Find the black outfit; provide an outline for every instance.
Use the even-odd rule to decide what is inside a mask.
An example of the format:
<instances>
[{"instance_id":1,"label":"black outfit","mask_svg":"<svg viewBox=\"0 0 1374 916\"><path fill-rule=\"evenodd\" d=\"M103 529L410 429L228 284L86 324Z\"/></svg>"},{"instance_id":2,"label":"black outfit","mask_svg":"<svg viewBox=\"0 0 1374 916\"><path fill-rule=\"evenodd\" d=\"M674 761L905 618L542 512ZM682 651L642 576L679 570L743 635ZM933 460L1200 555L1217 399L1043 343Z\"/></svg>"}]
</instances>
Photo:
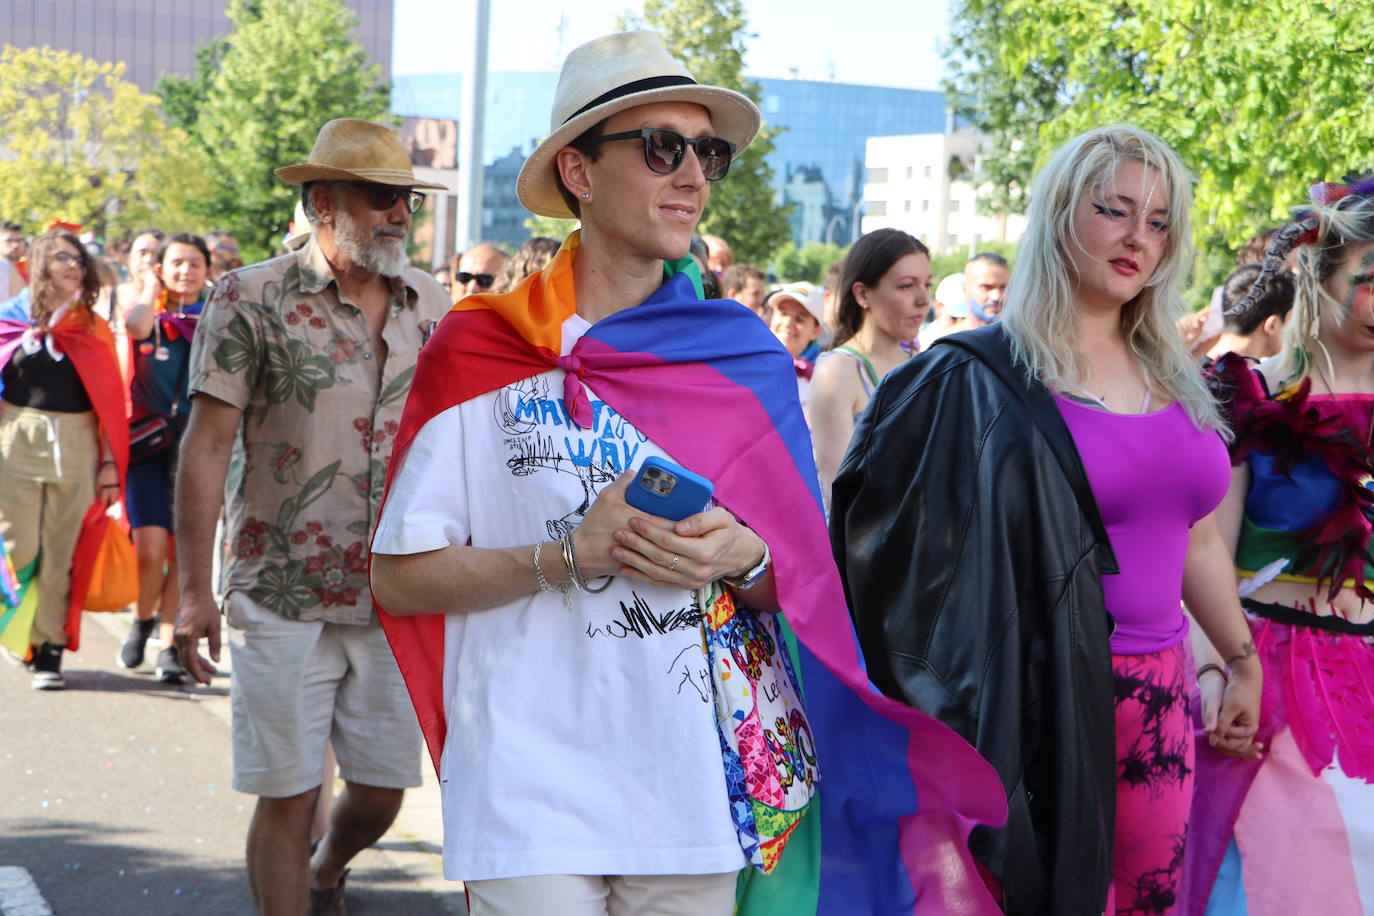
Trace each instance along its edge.
<instances>
[{"instance_id":1,"label":"black outfit","mask_svg":"<svg viewBox=\"0 0 1374 916\"><path fill-rule=\"evenodd\" d=\"M882 692L938 717L973 744L996 768L1007 791L1010 813L1006 827L977 829L969 842L975 855L998 876L1008 914L1101 915L1110 883L1115 806L1114 685L1109 643L1112 622L1104 606L1101 575L1119 570L1074 442L1048 389L1013 366L1005 331L998 324L947 337L888 375L861 418L832 490L832 542L870 677Z\"/></svg>"},{"instance_id":2,"label":"black outfit","mask_svg":"<svg viewBox=\"0 0 1374 916\"><path fill-rule=\"evenodd\" d=\"M0 371L0 385L3 389L3 399L12 405L62 413L78 413L92 411L93 407L71 358L55 360L45 347L41 347L30 355L21 348L16 348L10 360Z\"/></svg>"}]
</instances>

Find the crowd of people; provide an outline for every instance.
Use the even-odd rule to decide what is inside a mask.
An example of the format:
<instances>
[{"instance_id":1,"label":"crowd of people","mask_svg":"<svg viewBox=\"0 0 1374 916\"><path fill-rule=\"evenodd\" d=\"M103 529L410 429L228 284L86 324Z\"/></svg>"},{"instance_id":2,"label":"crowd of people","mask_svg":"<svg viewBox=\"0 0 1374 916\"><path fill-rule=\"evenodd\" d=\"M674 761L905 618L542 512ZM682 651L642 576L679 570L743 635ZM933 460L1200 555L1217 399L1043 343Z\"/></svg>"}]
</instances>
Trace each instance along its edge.
<instances>
[{"instance_id":1,"label":"crowd of people","mask_svg":"<svg viewBox=\"0 0 1374 916\"><path fill-rule=\"evenodd\" d=\"M431 273L410 266L405 243L426 189L390 128L349 118L324 123L307 160L276 171L299 191L304 231L271 261L243 266L233 235L143 232L103 248L61 223L28 241L18 223L0 223L0 537L11 573L0 630L42 691L63 687L63 653L76 648L95 535L121 507L137 553L138 596L118 664L139 669L156 634L158 679L210 683L224 642L232 646L233 786L258 798L247 839L248 882L262 913L343 913L349 861L389 828L428 751L442 783L444 874L464 882L473 915L778 913L1245 914L1374 914L1374 496L1374 178L1317 184L1291 221L1255 237L1204 310L1184 316L1182 286L1193 256L1189 167L1157 136L1123 124L1093 129L1065 143L1037 174L1016 259L976 252L957 276L935 278L928 246L896 228L863 234L819 282L783 281L735 259L726 238L695 233L712 191L760 128L759 110L742 94L697 83L650 32L596 38L566 58L546 137L521 169L516 191L530 212L580 223L568 239L533 238L512 253L482 242ZM331 800L325 760L335 760L345 788ZM676 487L688 505L646 509Z\"/></svg>"}]
</instances>

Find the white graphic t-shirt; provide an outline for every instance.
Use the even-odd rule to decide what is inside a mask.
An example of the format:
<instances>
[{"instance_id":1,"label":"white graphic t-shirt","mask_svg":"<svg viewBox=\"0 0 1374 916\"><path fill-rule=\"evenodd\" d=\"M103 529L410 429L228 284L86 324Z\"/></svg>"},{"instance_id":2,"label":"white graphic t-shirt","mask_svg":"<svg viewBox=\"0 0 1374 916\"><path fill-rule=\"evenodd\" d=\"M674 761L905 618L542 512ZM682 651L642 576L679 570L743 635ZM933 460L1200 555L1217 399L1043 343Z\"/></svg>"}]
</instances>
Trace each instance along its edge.
<instances>
[{"instance_id":1,"label":"white graphic t-shirt","mask_svg":"<svg viewBox=\"0 0 1374 916\"><path fill-rule=\"evenodd\" d=\"M570 611L558 593L537 592L494 609L446 616L444 677L448 730L441 766L445 876L458 881L552 874L708 874L734 871L746 864L731 821L699 613L689 592L620 577L599 595L574 592ZM395 476L372 546L378 554L413 554L455 545L506 547L556 540L577 526L602 488L650 455L667 456L588 389L595 417L591 430L575 426L563 401L563 371L552 370L467 401L434 417L419 431ZM564 354L590 325L575 315L563 324ZM558 544L550 544L540 554L546 569L563 562Z\"/></svg>"}]
</instances>

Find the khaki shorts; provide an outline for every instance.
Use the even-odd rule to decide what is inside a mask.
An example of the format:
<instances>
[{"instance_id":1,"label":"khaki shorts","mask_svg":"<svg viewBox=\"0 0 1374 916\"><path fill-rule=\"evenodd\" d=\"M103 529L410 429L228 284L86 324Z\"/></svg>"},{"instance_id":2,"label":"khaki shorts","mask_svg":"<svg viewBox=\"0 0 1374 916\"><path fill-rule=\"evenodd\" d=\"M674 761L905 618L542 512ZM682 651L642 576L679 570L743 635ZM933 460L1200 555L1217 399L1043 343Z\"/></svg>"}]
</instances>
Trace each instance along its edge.
<instances>
[{"instance_id":1,"label":"khaki shorts","mask_svg":"<svg viewBox=\"0 0 1374 916\"><path fill-rule=\"evenodd\" d=\"M231 666L233 789L262 797L283 798L300 794L321 785L326 743L332 742L343 780L367 786L398 789L420 786L421 738L414 709L380 624L364 626L288 620L261 607L237 590L226 598Z\"/></svg>"},{"instance_id":2,"label":"khaki shorts","mask_svg":"<svg viewBox=\"0 0 1374 916\"><path fill-rule=\"evenodd\" d=\"M724 874L684 875L600 876L548 875L465 882L471 916L638 916L649 912L659 916L729 916L734 910L738 872Z\"/></svg>"}]
</instances>

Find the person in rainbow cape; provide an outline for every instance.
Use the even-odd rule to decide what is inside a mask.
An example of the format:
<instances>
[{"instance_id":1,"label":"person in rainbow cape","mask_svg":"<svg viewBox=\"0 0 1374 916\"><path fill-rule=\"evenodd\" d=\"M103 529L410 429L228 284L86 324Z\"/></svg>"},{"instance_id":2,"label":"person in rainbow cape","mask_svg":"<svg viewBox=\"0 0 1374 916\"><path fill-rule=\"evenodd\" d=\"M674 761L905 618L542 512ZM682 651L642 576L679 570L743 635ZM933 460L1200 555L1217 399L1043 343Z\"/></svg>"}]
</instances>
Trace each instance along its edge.
<instances>
[{"instance_id":1,"label":"person in rainbow cape","mask_svg":"<svg viewBox=\"0 0 1374 916\"><path fill-rule=\"evenodd\" d=\"M994 771L968 744L930 717L878 693L864 674L830 547L791 358L754 314L734 301L706 300L688 247L711 190L759 129L759 110L742 94L697 84L651 32L601 37L572 51L562 69L549 136L531 155L518 179L519 198L532 212L582 221L548 266L506 295L473 295L454 307L422 350L390 465L387 492L372 547L372 584L387 635L405 677L441 783L446 877L465 881L473 914L996 913L966 849L972 825L1002 823L1006 801ZM670 459L713 482L716 503L675 523L634 511L625 490L648 456Z\"/></svg>"},{"instance_id":2,"label":"person in rainbow cape","mask_svg":"<svg viewBox=\"0 0 1374 916\"><path fill-rule=\"evenodd\" d=\"M106 508L121 497L127 462L128 429L113 336L107 323L92 310L101 290L99 274L79 239L64 228L48 231L34 240L30 260L31 287L0 306L0 538L14 577L0 593L0 645L31 662L34 689L54 690L63 688L62 654L79 648L80 616L108 519Z\"/></svg>"}]
</instances>

